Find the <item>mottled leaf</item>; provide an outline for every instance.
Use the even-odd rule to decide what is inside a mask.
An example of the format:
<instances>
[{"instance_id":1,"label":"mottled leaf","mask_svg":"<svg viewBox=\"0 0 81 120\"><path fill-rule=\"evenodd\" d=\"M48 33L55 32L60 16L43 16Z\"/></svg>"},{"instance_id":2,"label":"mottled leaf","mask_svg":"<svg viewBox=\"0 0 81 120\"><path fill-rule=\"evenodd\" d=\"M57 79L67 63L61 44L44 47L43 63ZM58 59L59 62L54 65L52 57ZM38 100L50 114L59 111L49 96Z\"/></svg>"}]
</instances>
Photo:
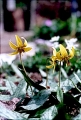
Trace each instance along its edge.
<instances>
[{"instance_id":1,"label":"mottled leaf","mask_svg":"<svg viewBox=\"0 0 81 120\"><path fill-rule=\"evenodd\" d=\"M11 97L12 98L21 98L25 96L26 92L27 83L23 80L21 80L17 87L15 91Z\"/></svg>"},{"instance_id":2,"label":"mottled leaf","mask_svg":"<svg viewBox=\"0 0 81 120\"><path fill-rule=\"evenodd\" d=\"M57 97L58 101L62 102L63 104L63 92L61 88L59 87L58 86L57 93Z\"/></svg>"},{"instance_id":3,"label":"mottled leaf","mask_svg":"<svg viewBox=\"0 0 81 120\"><path fill-rule=\"evenodd\" d=\"M54 106L49 107L47 110L46 108L46 112L45 110L41 117L40 120L53 120L58 113L57 108Z\"/></svg>"},{"instance_id":4,"label":"mottled leaf","mask_svg":"<svg viewBox=\"0 0 81 120\"><path fill-rule=\"evenodd\" d=\"M7 109L5 106L1 105L0 106L0 116L1 116L7 119L18 120L25 120L25 119L20 113Z\"/></svg>"},{"instance_id":5,"label":"mottled leaf","mask_svg":"<svg viewBox=\"0 0 81 120\"><path fill-rule=\"evenodd\" d=\"M23 78L23 76L21 72L19 70L15 64L11 64L11 66L15 73L21 78Z\"/></svg>"},{"instance_id":6,"label":"mottled leaf","mask_svg":"<svg viewBox=\"0 0 81 120\"><path fill-rule=\"evenodd\" d=\"M9 95L0 95L0 100L3 101L9 101L11 98L11 96Z\"/></svg>"},{"instance_id":7,"label":"mottled leaf","mask_svg":"<svg viewBox=\"0 0 81 120\"><path fill-rule=\"evenodd\" d=\"M6 80L5 82L6 84L6 88L7 86L8 90L11 94L11 95L15 92L16 88L16 86L13 82L9 80L10 81Z\"/></svg>"},{"instance_id":8,"label":"mottled leaf","mask_svg":"<svg viewBox=\"0 0 81 120\"><path fill-rule=\"evenodd\" d=\"M48 90L41 90L38 94L33 97L26 106L22 106L24 109L29 110L34 110L38 108L44 104L48 98L51 92Z\"/></svg>"},{"instance_id":9,"label":"mottled leaf","mask_svg":"<svg viewBox=\"0 0 81 120\"><path fill-rule=\"evenodd\" d=\"M81 113L76 116L77 117L72 118L72 120L81 120Z\"/></svg>"},{"instance_id":10,"label":"mottled leaf","mask_svg":"<svg viewBox=\"0 0 81 120\"><path fill-rule=\"evenodd\" d=\"M39 90L41 90L46 89L46 88L32 81L28 75L27 74L26 75L24 71L20 69L21 73L23 74L24 78L27 83L28 84L34 87Z\"/></svg>"}]
</instances>

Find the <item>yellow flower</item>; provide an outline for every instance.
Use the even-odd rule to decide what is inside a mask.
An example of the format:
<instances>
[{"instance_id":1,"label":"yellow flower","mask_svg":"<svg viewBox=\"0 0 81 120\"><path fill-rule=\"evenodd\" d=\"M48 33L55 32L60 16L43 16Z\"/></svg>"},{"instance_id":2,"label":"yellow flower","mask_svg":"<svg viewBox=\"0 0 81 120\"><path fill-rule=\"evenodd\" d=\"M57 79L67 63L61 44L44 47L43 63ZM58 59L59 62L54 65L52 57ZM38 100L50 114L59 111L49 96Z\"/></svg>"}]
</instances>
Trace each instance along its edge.
<instances>
[{"instance_id":1,"label":"yellow flower","mask_svg":"<svg viewBox=\"0 0 81 120\"><path fill-rule=\"evenodd\" d=\"M69 64L69 59L72 59L74 56L75 51L73 47L72 48L72 49L67 51L67 50L64 46L60 44L59 48L60 46L60 50L58 51L57 52L55 48L53 48L53 54L51 58L50 59L50 63L51 65L45 67L48 68L53 68L53 66L55 70L56 62L56 61L60 61L61 62L62 61L67 63L65 64Z\"/></svg>"},{"instance_id":2,"label":"yellow flower","mask_svg":"<svg viewBox=\"0 0 81 120\"><path fill-rule=\"evenodd\" d=\"M33 48L29 47L28 48L28 44L26 40L24 38L24 43L18 35L15 35L16 39L16 41L17 45L16 45L10 41L9 43L10 47L15 51L10 54L11 55L15 55L19 53L20 54L23 52L27 52L31 50Z\"/></svg>"},{"instance_id":3,"label":"yellow flower","mask_svg":"<svg viewBox=\"0 0 81 120\"><path fill-rule=\"evenodd\" d=\"M54 56L50 57L50 61L49 61L51 65L46 66L46 68L51 69L49 68L54 68L55 71L56 62L57 58L56 55L57 53L55 48L53 48L53 55Z\"/></svg>"},{"instance_id":4,"label":"yellow flower","mask_svg":"<svg viewBox=\"0 0 81 120\"><path fill-rule=\"evenodd\" d=\"M68 63L68 61L74 57L74 55L75 51L73 47L71 48L73 49L68 49L68 50L62 45L60 43L60 50L58 51L59 55L57 55L57 59L60 61L62 61L66 62L67 65Z\"/></svg>"},{"instance_id":5,"label":"yellow flower","mask_svg":"<svg viewBox=\"0 0 81 120\"><path fill-rule=\"evenodd\" d=\"M55 71L56 59L56 58L57 57L53 56L49 59L51 60L49 61L51 65L46 66L46 68L51 69L49 68L54 68Z\"/></svg>"}]
</instances>

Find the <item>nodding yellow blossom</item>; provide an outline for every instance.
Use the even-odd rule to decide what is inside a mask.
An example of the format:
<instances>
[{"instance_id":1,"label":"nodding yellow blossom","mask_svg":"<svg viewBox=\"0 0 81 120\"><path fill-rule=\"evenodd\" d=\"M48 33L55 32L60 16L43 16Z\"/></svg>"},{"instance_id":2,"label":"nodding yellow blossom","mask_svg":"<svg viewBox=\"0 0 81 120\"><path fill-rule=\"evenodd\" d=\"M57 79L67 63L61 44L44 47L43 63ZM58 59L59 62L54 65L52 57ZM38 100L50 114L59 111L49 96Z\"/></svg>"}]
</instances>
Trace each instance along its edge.
<instances>
[{"instance_id":1,"label":"nodding yellow blossom","mask_svg":"<svg viewBox=\"0 0 81 120\"><path fill-rule=\"evenodd\" d=\"M53 48L53 54L50 58L50 62L49 60L50 63L51 64L45 67L49 69L51 68L54 68L55 69L57 57L56 58L57 54L56 50L57 49Z\"/></svg>"},{"instance_id":2,"label":"nodding yellow blossom","mask_svg":"<svg viewBox=\"0 0 81 120\"><path fill-rule=\"evenodd\" d=\"M18 44L15 44L10 41L9 43L10 47L15 51L10 54L11 55L15 55L19 53L20 54L24 52L27 52L31 50L32 48L28 46L28 44L26 40L24 38L24 43L22 40L18 35L15 35L16 39L16 43Z\"/></svg>"},{"instance_id":3,"label":"nodding yellow blossom","mask_svg":"<svg viewBox=\"0 0 81 120\"><path fill-rule=\"evenodd\" d=\"M45 67L48 68L53 68L53 66L55 70L56 61L60 61L61 63L61 61L66 62L67 66L68 65L70 58L71 60L74 56L75 51L73 47L71 48L73 49L69 49L67 50L61 43L59 47L60 48L59 51L55 51L57 50L54 48L53 49L53 54L51 58L50 59L50 63L51 65Z\"/></svg>"},{"instance_id":4,"label":"nodding yellow blossom","mask_svg":"<svg viewBox=\"0 0 81 120\"><path fill-rule=\"evenodd\" d=\"M69 61L69 60L73 58L75 53L75 51L73 47L71 48L73 49L67 49L62 45L60 43L60 48L59 53L60 53L58 57L58 60L61 61L66 62L67 65Z\"/></svg>"}]
</instances>

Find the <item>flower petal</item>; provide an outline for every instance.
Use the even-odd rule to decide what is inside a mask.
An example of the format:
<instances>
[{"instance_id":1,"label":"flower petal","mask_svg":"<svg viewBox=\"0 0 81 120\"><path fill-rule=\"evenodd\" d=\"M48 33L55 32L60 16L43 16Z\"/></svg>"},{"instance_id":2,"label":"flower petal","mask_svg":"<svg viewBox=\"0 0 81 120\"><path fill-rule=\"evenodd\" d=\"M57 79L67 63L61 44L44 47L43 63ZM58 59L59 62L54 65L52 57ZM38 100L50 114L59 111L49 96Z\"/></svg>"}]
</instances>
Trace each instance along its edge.
<instances>
[{"instance_id":1,"label":"flower petal","mask_svg":"<svg viewBox=\"0 0 81 120\"><path fill-rule=\"evenodd\" d=\"M65 47L64 46L60 44L60 52L62 56L63 57L67 57L68 55L68 54Z\"/></svg>"},{"instance_id":2,"label":"flower petal","mask_svg":"<svg viewBox=\"0 0 81 120\"><path fill-rule=\"evenodd\" d=\"M33 48L29 47L25 47L23 48L24 52L27 52L31 50Z\"/></svg>"},{"instance_id":3,"label":"flower petal","mask_svg":"<svg viewBox=\"0 0 81 120\"><path fill-rule=\"evenodd\" d=\"M57 49L53 48L53 56L56 56L56 50Z\"/></svg>"},{"instance_id":4,"label":"flower petal","mask_svg":"<svg viewBox=\"0 0 81 120\"><path fill-rule=\"evenodd\" d=\"M71 60L74 56L75 51L73 47L72 46L72 50L69 50L69 57Z\"/></svg>"},{"instance_id":5,"label":"flower petal","mask_svg":"<svg viewBox=\"0 0 81 120\"><path fill-rule=\"evenodd\" d=\"M10 41L9 44L12 49L15 50L17 49L17 46Z\"/></svg>"},{"instance_id":6,"label":"flower petal","mask_svg":"<svg viewBox=\"0 0 81 120\"><path fill-rule=\"evenodd\" d=\"M14 55L18 54L18 51L16 51L9 54L10 55Z\"/></svg>"},{"instance_id":7,"label":"flower petal","mask_svg":"<svg viewBox=\"0 0 81 120\"><path fill-rule=\"evenodd\" d=\"M54 61L58 60L57 59L55 56L51 56L51 60Z\"/></svg>"},{"instance_id":8,"label":"flower petal","mask_svg":"<svg viewBox=\"0 0 81 120\"><path fill-rule=\"evenodd\" d=\"M53 65L48 65L50 66L46 66L46 68L51 69L49 68L53 68Z\"/></svg>"},{"instance_id":9,"label":"flower petal","mask_svg":"<svg viewBox=\"0 0 81 120\"><path fill-rule=\"evenodd\" d=\"M73 46L72 49L72 51L75 55L75 50Z\"/></svg>"},{"instance_id":10,"label":"flower petal","mask_svg":"<svg viewBox=\"0 0 81 120\"><path fill-rule=\"evenodd\" d=\"M18 35L15 35L17 44L17 46L21 47L22 45L23 47L23 43L21 39Z\"/></svg>"},{"instance_id":11,"label":"flower petal","mask_svg":"<svg viewBox=\"0 0 81 120\"><path fill-rule=\"evenodd\" d=\"M28 44L26 40L25 39L24 44L25 47L29 45Z\"/></svg>"},{"instance_id":12,"label":"flower petal","mask_svg":"<svg viewBox=\"0 0 81 120\"><path fill-rule=\"evenodd\" d=\"M60 51L59 50L56 54L57 59L58 61L63 59L62 58Z\"/></svg>"}]
</instances>

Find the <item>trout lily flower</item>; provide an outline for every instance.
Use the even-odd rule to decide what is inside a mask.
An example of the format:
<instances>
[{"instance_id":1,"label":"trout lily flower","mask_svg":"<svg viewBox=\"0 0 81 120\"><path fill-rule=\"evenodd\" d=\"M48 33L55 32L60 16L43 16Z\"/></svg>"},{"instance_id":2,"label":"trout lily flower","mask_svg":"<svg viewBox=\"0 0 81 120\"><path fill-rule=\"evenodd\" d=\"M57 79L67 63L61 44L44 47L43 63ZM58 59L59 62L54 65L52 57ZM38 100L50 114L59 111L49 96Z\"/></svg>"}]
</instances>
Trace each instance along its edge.
<instances>
[{"instance_id":1,"label":"trout lily flower","mask_svg":"<svg viewBox=\"0 0 81 120\"><path fill-rule=\"evenodd\" d=\"M53 56L51 57L49 63L50 61L50 65L49 65L45 67L49 69L54 68L55 71L56 62L56 58L57 57Z\"/></svg>"},{"instance_id":2,"label":"trout lily flower","mask_svg":"<svg viewBox=\"0 0 81 120\"><path fill-rule=\"evenodd\" d=\"M66 64L68 64L70 59L72 59L74 56L75 51L73 47L71 49L67 49L62 45L60 43L60 50L57 52L59 53L57 57L58 60L61 61L66 62Z\"/></svg>"},{"instance_id":3,"label":"trout lily flower","mask_svg":"<svg viewBox=\"0 0 81 120\"><path fill-rule=\"evenodd\" d=\"M51 58L50 56L50 61L49 61L51 65L45 67L49 69L51 68L54 68L55 71L56 62L57 60L56 53L57 55L56 50L57 49L53 48L53 54Z\"/></svg>"},{"instance_id":4,"label":"trout lily flower","mask_svg":"<svg viewBox=\"0 0 81 120\"><path fill-rule=\"evenodd\" d=\"M22 40L18 35L15 35L16 39L16 41L17 45L16 45L10 41L9 43L10 47L15 51L10 54L11 55L15 55L19 53L20 54L24 52L27 52L31 50L32 48L28 46L28 44L26 40L24 38L24 43Z\"/></svg>"},{"instance_id":5,"label":"trout lily flower","mask_svg":"<svg viewBox=\"0 0 81 120\"><path fill-rule=\"evenodd\" d=\"M50 63L51 65L45 67L48 68L53 68L54 66L54 70L56 65L57 60L59 62L64 61L62 62L66 62L67 66L69 64L69 60L73 58L74 56L75 51L73 47L71 48L73 49L68 49L68 50L62 45L60 43L59 49L60 47L59 51L55 51L57 50L54 48L53 49L53 54L51 58L50 59Z\"/></svg>"}]
</instances>

